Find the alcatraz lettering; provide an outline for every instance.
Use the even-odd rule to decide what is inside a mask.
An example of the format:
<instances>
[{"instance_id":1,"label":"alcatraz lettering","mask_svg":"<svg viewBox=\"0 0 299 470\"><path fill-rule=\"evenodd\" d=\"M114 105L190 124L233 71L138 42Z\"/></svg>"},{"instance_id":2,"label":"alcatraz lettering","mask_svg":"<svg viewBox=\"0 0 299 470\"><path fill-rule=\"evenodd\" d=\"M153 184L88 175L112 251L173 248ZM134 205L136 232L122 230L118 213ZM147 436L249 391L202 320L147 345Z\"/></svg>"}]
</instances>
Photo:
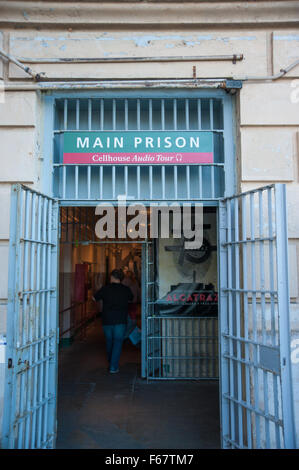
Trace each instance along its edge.
<instances>
[{"instance_id":1,"label":"alcatraz lettering","mask_svg":"<svg viewBox=\"0 0 299 470\"><path fill-rule=\"evenodd\" d=\"M216 293L208 293L210 294L204 293L197 293L187 294L183 293L181 294L177 294L173 293L175 294L168 294L166 300L166 301L171 302L185 302L198 303L196 302L204 303L202 302L211 303L217 303L218 301L218 294Z\"/></svg>"}]
</instances>

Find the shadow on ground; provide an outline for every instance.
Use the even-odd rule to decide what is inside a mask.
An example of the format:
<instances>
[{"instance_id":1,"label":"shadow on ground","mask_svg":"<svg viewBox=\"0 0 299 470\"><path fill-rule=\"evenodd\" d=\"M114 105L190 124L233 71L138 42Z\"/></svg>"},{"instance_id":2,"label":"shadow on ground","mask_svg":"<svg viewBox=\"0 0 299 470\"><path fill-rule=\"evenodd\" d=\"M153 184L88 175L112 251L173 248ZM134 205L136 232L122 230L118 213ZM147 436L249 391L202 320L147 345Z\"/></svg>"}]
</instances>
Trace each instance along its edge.
<instances>
[{"instance_id":1,"label":"shadow on ground","mask_svg":"<svg viewBox=\"0 0 299 470\"><path fill-rule=\"evenodd\" d=\"M57 448L73 449L182 449L219 448L219 428L218 383L214 381L171 381L147 382L140 378L140 351L130 344L124 345L119 374L110 375L107 370L103 337L99 320L88 327L85 339L76 340L73 345L60 351L59 360L58 405L58 425Z\"/></svg>"}]
</instances>

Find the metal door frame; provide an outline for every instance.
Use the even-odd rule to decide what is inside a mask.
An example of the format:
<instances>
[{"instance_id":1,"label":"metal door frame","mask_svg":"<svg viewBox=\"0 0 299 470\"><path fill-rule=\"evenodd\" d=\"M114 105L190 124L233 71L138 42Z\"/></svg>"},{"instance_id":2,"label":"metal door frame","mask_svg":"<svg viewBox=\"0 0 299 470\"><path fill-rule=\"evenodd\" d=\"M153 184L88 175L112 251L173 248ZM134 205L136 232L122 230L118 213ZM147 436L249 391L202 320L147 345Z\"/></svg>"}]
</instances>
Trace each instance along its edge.
<instances>
[{"instance_id":1,"label":"metal door frame","mask_svg":"<svg viewBox=\"0 0 299 470\"><path fill-rule=\"evenodd\" d=\"M6 373L5 380L5 403L3 421L3 448L54 448L56 439L57 375L58 331L58 297L57 293L58 279L58 253L57 249L58 233L58 204L56 200L20 184L12 185L11 199L8 289ZM48 311L56 314L47 316ZM42 267L38 265L42 257ZM19 373L20 383L16 382ZM22 316L20 325L20 311Z\"/></svg>"}]
</instances>

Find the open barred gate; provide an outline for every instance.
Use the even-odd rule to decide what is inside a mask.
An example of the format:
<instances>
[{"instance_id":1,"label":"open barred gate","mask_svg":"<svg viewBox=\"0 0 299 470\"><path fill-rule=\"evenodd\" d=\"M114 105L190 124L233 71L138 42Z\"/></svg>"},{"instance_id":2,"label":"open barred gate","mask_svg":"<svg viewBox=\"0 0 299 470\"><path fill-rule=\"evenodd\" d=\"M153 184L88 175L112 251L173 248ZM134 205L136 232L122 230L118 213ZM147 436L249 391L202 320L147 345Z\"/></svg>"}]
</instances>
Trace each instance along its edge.
<instances>
[{"instance_id":1,"label":"open barred gate","mask_svg":"<svg viewBox=\"0 0 299 470\"><path fill-rule=\"evenodd\" d=\"M275 184L225 199L220 202L219 214L220 284L220 314L221 390L221 409L222 445L226 448L296 448L295 436L290 356L290 345L288 266L286 203L286 185Z\"/></svg>"},{"instance_id":2,"label":"open barred gate","mask_svg":"<svg viewBox=\"0 0 299 470\"><path fill-rule=\"evenodd\" d=\"M219 249L220 313L221 411L222 443L224 448L295 448L295 438L289 340L289 304L285 186L278 184L258 189L222 200L219 209ZM58 208L55 200L16 184L12 190L9 281L7 377L6 381L3 448L50 448L55 446L56 419L57 333L57 246ZM148 337L145 353L154 355L147 375L154 375L161 352L161 329L151 345ZM145 280L149 285L154 281L146 275ZM157 335L154 327L147 332Z\"/></svg>"},{"instance_id":3,"label":"open barred gate","mask_svg":"<svg viewBox=\"0 0 299 470\"><path fill-rule=\"evenodd\" d=\"M57 310L57 270L58 252L57 247L58 203L50 198L21 185L13 185L12 190L10 228L9 289L7 335L7 359L5 401L3 425L3 448L51 448L55 447L56 429L57 344L58 339Z\"/></svg>"}]
</instances>

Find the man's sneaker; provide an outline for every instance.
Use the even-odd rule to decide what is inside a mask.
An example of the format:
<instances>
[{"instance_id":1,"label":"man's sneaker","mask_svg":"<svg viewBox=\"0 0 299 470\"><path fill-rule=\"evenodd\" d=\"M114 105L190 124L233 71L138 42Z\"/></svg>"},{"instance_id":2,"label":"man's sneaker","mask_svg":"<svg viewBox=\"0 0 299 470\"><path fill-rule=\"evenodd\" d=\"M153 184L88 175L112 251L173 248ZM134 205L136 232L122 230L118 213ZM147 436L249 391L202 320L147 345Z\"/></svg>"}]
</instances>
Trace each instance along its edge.
<instances>
[{"instance_id":1,"label":"man's sneaker","mask_svg":"<svg viewBox=\"0 0 299 470\"><path fill-rule=\"evenodd\" d=\"M111 369L108 371L112 374L114 374L119 372L119 369L113 370L115 369Z\"/></svg>"}]
</instances>

